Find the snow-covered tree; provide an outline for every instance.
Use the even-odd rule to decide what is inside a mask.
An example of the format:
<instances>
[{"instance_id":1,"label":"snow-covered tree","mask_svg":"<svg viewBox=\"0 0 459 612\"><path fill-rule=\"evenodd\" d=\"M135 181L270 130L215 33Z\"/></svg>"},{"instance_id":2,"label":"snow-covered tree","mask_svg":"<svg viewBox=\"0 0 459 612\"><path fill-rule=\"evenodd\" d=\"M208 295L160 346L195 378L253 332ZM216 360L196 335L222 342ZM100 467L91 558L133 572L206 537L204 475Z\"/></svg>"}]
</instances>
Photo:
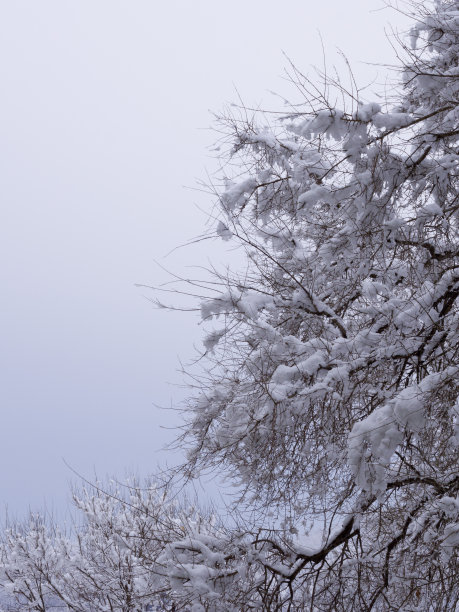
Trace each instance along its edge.
<instances>
[{"instance_id":1,"label":"snow-covered tree","mask_svg":"<svg viewBox=\"0 0 459 612\"><path fill-rule=\"evenodd\" d=\"M302 100L278 115L244 110L220 119L228 150L224 187L216 189L219 212L217 235L246 251L248 265L243 273L216 274L210 281L187 281L209 290L201 303L202 318L210 328L204 342L209 366L205 375L195 377L197 391L187 407L184 440L188 445L188 461L181 473L190 479L209 469L224 470L239 488L237 511L226 526L192 510L179 510L157 491L147 498L134 487L134 499L119 503L117 494L92 493L75 500L85 517L84 526L72 540L43 531L41 522L6 533L2 553L2 582L25 608L38 610L47 597L58 597L68 609L139 610L150 600L171 610L216 611L274 610L347 611L394 610L459 611L459 234L458 163L459 109L459 0L438 0L431 4L415 5L410 46L401 46L401 82L381 100L366 100L354 85L347 87L325 75L319 84L292 70Z\"/></svg>"},{"instance_id":2,"label":"snow-covered tree","mask_svg":"<svg viewBox=\"0 0 459 612\"><path fill-rule=\"evenodd\" d=\"M432 5L414 5L416 13L409 46L403 47L402 84L385 100L363 101L359 93L327 78L317 85L295 71L296 85L305 98L282 115L242 112L222 119L224 132L230 145L225 188L217 193L221 216L216 230L222 238L245 248L248 264L244 274L218 277L224 288L202 302L202 318L216 323L205 342L213 365L191 405L188 429L190 473L222 465L243 490L240 503L255 513L250 558L265 571L261 583L253 585L263 609L358 610L454 610L459 598L457 547L459 543L459 377L459 201L458 197L459 1L439 0Z\"/></svg>"},{"instance_id":3,"label":"snow-covered tree","mask_svg":"<svg viewBox=\"0 0 459 612\"><path fill-rule=\"evenodd\" d=\"M0 609L5 610L44 612L49 609L60 608L82 612L95 611L141 612L146 609L167 612L186 608L183 603L199 600L195 579L193 594L187 589L174 600L174 581L181 577L180 564L186 562L186 553L192 562L193 550L183 554L178 543L187 535L189 549L192 536L205 538L214 522L201 516L194 508L179 505L168 496L167 487L147 482L141 486L134 482L122 487L118 485L87 486L73 495L74 504L78 511L78 519L69 534L65 534L42 516L33 513L25 522L14 524L5 529L0 544Z\"/></svg>"}]
</instances>

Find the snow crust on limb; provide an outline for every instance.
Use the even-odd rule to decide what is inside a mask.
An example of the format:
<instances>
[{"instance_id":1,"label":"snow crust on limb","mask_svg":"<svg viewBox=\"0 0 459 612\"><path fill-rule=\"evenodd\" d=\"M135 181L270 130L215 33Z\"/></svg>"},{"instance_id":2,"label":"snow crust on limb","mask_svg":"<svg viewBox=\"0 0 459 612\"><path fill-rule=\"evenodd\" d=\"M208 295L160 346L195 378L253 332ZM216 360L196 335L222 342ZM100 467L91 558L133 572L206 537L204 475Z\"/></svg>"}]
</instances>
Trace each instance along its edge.
<instances>
[{"instance_id":1,"label":"snow crust on limb","mask_svg":"<svg viewBox=\"0 0 459 612\"><path fill-rule=\"evenodd\" d=\"M30 524L6 533L2 550L2 584L13 594L19 609L43 609L44 598L55 597L74 610L101 609L132 610L151 600L162 610L246 611L250 610L289 611L459 610L459 463L459 199L458 194L459 0L414 3L410 46L403 47L402 83L390 100L363 101L361 91L328 81L317 85L293 68L292 78L305 98L284 114L233 115L221 118L229 143L227 174L217 198L221 210L215 235L247 252L247 269L242 273L215 274L200 304L202 319L210 329L204 342L209 371L194 377L196 395L188 401L184 441L188 446L188 461L180 473L187 478L222 467L241 493L230 522L179 506L155 489L148 498L137 491L127 503L115 503L119 494L105 496L99 490L75 499L86 521L75 542Z\"/></svg>"}]
</instances>

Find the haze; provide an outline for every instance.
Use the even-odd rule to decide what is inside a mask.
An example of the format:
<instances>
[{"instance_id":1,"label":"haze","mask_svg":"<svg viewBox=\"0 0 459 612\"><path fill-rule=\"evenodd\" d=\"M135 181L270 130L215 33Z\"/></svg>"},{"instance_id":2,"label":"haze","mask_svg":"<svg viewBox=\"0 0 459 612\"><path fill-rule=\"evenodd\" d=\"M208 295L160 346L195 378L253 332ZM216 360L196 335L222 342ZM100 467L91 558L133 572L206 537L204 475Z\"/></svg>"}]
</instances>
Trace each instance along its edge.
<instances>
[{"instance_id":1,"label":"haze","mask_svg":"<svg viewBox=\"0 0 459 612\"><path fill-rule=\"evenodd\" d=\"M379 11L383 4L375 0L314 2L295 0L242 2L188 1L46 0L0 1L0 77L1 81L0 186L2 207L0 284L2 289L0 368L2 423L0 453L0 505L14 515L45 505L59 514L66 506L69 481L75 478L62 459L88 478L96 474L150 473L167 456L159 451L174 434L164 429L177 423L176 413L161 411L156 405L177 405L185 395L177 356L186 361L194 355L193 344L201 346L197 316L153 310L147 290L136 288L134 283L157 284L166 278L154 261L185 275L188 263L205 264L207 258L222 256L210 241L195 249L180 249L164 259L169 250L201 233L212 201L200 192L187 190L217 167L208 148L217 137L210 130L213 112L237 98L235 87L248 105L281 106L268 89L287 96L294 90L283 78L284 51L304 71L322 63L321 33L330 65L336 61L336 46L347 54L360 82L384 82L386 71L362 62L391 63L395 58L383 32L388 20L402 31L406 21L394 11Z\"/></svg>"}]
</instances>

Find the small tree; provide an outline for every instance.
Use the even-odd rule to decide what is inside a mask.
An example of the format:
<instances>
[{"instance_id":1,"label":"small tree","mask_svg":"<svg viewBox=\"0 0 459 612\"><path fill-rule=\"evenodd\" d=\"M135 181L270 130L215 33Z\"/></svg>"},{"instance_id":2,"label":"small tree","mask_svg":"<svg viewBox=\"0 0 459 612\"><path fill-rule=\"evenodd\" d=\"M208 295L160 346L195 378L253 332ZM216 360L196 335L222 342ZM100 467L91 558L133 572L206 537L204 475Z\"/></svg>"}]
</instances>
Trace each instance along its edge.
<instances>
[{"instance_id":1,"label":"small tree","mask_svg":"<svg viewBox=\"0 0 459 612\"><path fill-rule=\"evenodd\" d=\"M184 586L178 596L174 597L174 583L185 575L179 566L187 561L193 561L194 552L190 550L192 533L204 539L209 532L212 523L192 508L177 504L169 495L167 486L146 482L140 487L139 483L133 482L124 486L104 485L103 490L94 484L74 493L73 502L79 513L79 519L71 534L66 534L39 515L33 514L23 523L16 524L6 529L0 542L0 610L44 612L55 608L83 612L93 611L142 612L148 609L157 612L177 612L186 608L187 604L199 600L199 594ZM187 535L187 551L182 551L178 543Z\"/></svg>"}]
</instances>

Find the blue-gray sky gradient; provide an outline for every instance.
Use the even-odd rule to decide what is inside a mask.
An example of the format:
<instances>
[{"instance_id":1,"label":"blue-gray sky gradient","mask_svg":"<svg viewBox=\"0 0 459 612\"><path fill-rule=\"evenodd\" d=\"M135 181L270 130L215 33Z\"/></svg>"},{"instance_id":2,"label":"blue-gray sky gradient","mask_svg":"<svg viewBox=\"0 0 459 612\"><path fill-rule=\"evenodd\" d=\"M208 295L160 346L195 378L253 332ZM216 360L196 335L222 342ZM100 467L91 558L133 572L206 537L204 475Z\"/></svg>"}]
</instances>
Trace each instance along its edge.
<instances>
[{"instance_id":1,"label":"blue-gray sky gradient","mask_svg":"<svg viewBox=\"0 0 459 612\"><path fill-rule=\"evenodd\" d=\"M287 95L293 89L282 78L285 52L303 70L322 62L320 30L330 63L334 63L336 46L348 54L360 82L385 79L385 70L361 62L390 62L395 59L383 32L388 20L402 29L407 22L394 12L376 11L383 3L375 0L331 0L325 2L254 0L229 2L174 0L169 2L102 0L0 0L0 168L1 225L0 234L2 306L0 324L0 396L2 415L0 454L0 504L21 515L30 506L64 509L71 474L62 462L62 457L86 476L124 473L132 469L146 475L164 456L156 452L171 435L159 426L173 424L176 417L155 408L154 404L176 404L185 392L166 383L179 383L177 354L188 360L201 336L195 317L154 311L134 283L154 283L163 278L155 265L170 249L200 233L205 219L196 206L207 207L211 204L206 196L185 189L215 167L207 148L216 137L207 129L212 121L209 109L217 111L236 98L235 86L248 104L278 105L267 89ZM199 264L213 253L209 243L196 251L179 250L166 260L166 265L181 272L194 256Z\"/></svg>"}]
</instances>

